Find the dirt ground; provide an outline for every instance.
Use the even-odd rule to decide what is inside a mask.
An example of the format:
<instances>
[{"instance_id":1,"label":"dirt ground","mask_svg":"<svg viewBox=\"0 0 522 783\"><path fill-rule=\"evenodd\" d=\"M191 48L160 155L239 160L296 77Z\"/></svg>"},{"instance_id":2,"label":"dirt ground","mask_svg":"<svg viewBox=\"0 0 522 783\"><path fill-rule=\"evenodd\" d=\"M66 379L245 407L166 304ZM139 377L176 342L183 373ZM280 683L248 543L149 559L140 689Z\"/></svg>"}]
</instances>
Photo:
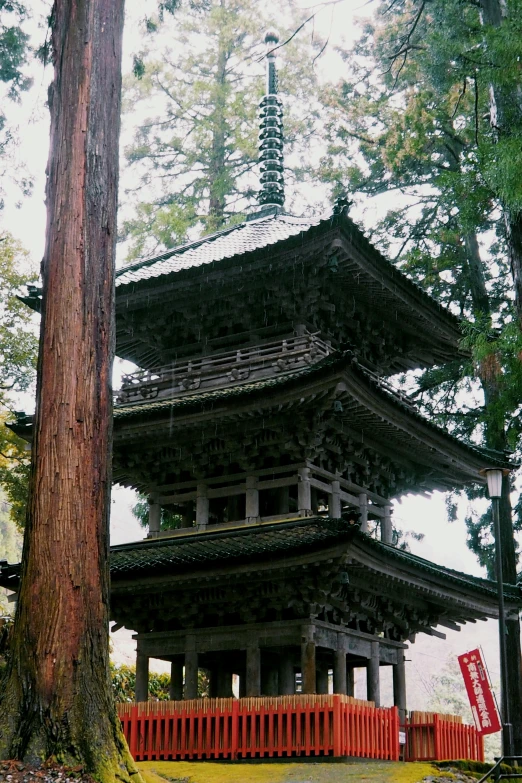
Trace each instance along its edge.
<instances>
[{"instance_id":1,"label":"dirt ground","mask_svg":"<svg viewBox=\"0 0 522 783\"><path fill-rule=\"evenodd\" d=\"M207 762L139 762L138 766L147 783L164 783L165 779L177 783L355 783L360 781L370 783L421 783L424 779L441 775L430 764L416 763L398 763L360 760L346 763L240 763L234 764ZM448 774L448 783L452 780Z\"/></svg>"}]
</instances>

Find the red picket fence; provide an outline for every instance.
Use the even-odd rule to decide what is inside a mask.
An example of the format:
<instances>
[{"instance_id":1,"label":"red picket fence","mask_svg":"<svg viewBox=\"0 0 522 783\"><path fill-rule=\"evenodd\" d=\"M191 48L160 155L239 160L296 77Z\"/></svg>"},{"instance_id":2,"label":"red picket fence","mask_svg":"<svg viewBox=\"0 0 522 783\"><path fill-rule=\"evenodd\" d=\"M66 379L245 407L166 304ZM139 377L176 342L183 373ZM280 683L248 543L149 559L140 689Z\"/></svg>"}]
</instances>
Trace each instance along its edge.
<instances>
[{"instance_id":1,"label":"red picket fence","mask_svg":"<svg viewBox=\"0 0 522 783\"><path fill-rule=\"evenodd\" d=\"M406 726L407 737L406 756L406 761L421 761L465 759L484 761L484 746L483 737L478 734L474 726L463 724L461 716L442 715L431 713L412 712Z\"/></svg>"},{"instance_id":2,"label":"red picket fence","mask_svg":"<svg viewBox=\"0 0 522 783\"><path fill-rule=\"evenodd\" d=\"M395 760L399 759L399 724L397 708L375 708L372 703L338 695L297 695L291 696L231 699L203 699L174 702L149 702L119 705L119 714L131 753L136 760L243 759L248 758L318 756L349 756Z\"/></svg>"}]
</instances>

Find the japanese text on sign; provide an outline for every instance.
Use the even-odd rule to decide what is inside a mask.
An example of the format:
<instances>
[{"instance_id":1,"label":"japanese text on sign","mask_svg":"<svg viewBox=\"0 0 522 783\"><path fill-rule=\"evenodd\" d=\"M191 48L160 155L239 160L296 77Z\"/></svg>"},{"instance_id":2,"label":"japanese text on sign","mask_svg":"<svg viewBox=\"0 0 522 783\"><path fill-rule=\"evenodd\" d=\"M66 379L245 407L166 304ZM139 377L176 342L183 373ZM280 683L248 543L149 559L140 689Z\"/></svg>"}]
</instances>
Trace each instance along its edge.
<instances>
[{"instance_id":1,"label":"japanese text on sign","mask_svg":"<svg viewBox=\"0 0 522 783\"><path fill-rule=\"evenodd\" d=\"M493 694L491 690L484 663L479 649L475 649L458 657L459 664L462 672L477 732L482 735L494 733L500 731L501 724Z\"/></svg>"}]
</instances>

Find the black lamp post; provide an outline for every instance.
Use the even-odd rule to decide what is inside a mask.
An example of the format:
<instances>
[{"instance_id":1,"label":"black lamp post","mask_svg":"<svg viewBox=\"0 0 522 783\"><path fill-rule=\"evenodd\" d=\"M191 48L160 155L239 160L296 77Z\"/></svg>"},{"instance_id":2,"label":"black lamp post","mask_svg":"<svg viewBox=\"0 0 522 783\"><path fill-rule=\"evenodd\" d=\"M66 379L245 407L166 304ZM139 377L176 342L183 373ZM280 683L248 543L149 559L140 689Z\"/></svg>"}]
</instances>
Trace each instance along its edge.
<instances>
[{"instance_id":1,"label":"black lamp post","mask_svg":"<svg viewBox=\"0 0 522 783\"><path fill-rule=\"evenodd\" d=\"M499 616L499 636L501 679L501 700L502 738L503 756L513 756L512 739L512 727L510 718L509 701L506 635L506 621L504 605L502 551L499 508L502 491L502 481L504 470L496 468L485 470L489 495L492 502L495 546L495 558L498 594Z\"/></svg>"}]
</instances>

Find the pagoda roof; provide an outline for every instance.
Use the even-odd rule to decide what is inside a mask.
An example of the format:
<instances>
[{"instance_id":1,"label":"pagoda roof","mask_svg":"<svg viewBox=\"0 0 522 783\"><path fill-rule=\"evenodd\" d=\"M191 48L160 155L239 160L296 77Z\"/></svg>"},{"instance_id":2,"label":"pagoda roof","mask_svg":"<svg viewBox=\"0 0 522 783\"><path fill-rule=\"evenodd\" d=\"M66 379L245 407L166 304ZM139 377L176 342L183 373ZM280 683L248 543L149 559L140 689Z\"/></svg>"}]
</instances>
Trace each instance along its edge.
<instances>
[{"instance_id":1,"label":"pagoda roof","mask_svg":"<svg viewBox=\"0 0 522 783\"><path fill-rule=\"evenodd\" d=\"M439 612L441 618L454 616L460 622L487 616L494 617L498 612L498 596L496 582L457 571L379 541L359 531L358 526L343 520L324 517L313 517L267 523L218 531L208 530L114 546L110 549L111 592L122 599L124 594L173 589L182 590L182 584L201 583L201 574L208 580L242 575L244 579L267 568L273 573L323 562L337 562L339 570L348 570L350 583L354 590L378 580L406 587L425 599L436 598L445 608ZM16 591L19 586L20 564L11 565L0 561L0 586ZM507 604L513 607L522 606L522 591L518 585L504 584L504 594Z\"/></svg>"},{"instance_id":2,"label":"pagoda roof","mask_svg":"<svg viewBox=\"0 0 522 783\"><path fill-rule=\"evenodd\" d=\"M298 218L280 212L266 211L243 222L155 256L126 265L116 271L116 354L145 368L156 368L205 351L231 350L250 341L250 331L272 341L277 334L291 334L298 324L333 341L334 346L351 345L358 351L369 352L371 365L390 374L418 367L428 367L463 356L461 320L409 279L375 248L345 212L320 217ZM34 287L21 299L34 309L41 309L41 290Z\"/></svg>"},{"instance_id":3,"label":"pagoda roof","mask_svg":"<svg viewBox=\"0 0 522 783\"><path fill-rule=\"evenodd\" d=\"M391 426L400 427L413 439L423 443L432 451L436 448L443 450L445 446L455 450L460 460L468 462L470 473L469 480L485 481L478 472L485 467L513 468L512 464L504 453L486 449L451 435L447 430L428 420L404 397L395 392L387 383L382 381L359 364L351 351L333 353L316 363L297 371L250 383L236 384L223 388L197 393L189 393L169 399L115 406L114 413L116 430L139 421L167 417L172 424L178 418L201 412L211 417L223 415L224 410L232 406L239 411L242 404L257 403L261 408L278 404L278 396L286 392L298 391L302 403L302 396L308 389L315 394L314 382L325 380L341 372L344 379L353 381L346 390L338 387L338 396L356 397L356 405ZM406 422L411 422L415 426L408 430Z\"/></svg>"},{"instance_id":4,"label":"pagoda roof","mask_svg":"<svg viewBox=\"0 0 522 783\"><path fill-rule=\"evenodd\" d=\"M320 218L301 218L279 213L265 215L257 219L235 224L215 233L165 252L124 266L116 271L116 287L120 287L168 275L237 257L247 253L262 249L293 238L300 242L304 241L304 235L312 228L328 222Z\"/></svg>"},{"instance_id":5,"label":"pagoda roof","mask_svg":"<svg viewBox=\"0 0 522 783\"><path fill-rule=\"evenodd\" d=\"M227 266L227 262L233 261L235 266L247 261L249 256L256 257L256 252L279 245L278 249L303 246L309 241L339 228L356 248L363 251L366 261L374 264L372 271L377 277L382 288L391 286L395 295L401 298L408 296L417 301L419 307L429 310L436 319L438 328L445 327L458 342L461 338L461 319L452 313L401 272L368 240L363 232L344 211L337 214L301 218L278 212L265 214L228 227L220 231L152 257L128 264L117 270L116 275L117 296L122 295L130 285L134 290L146 282L155 282L159 279L190 272L211 264Z\"/></svg>"},{"instance_id":6,"label":"pagoda roof","mask_svg":"<svg viewBox=\"0 0 522 783\"><path fill-rule=\"evenodd\" d=\"M367 534L360 532L356 524L325 516L239 527L235 530L192 532L187 534L120 545L111 547L111 579L128 579L130 575L160 574L164 571L179 573L213 565L227 565L233 562L253 562L256 558L296 556L329 544L350 540L358 550L371 556L376 561L389 561L405 571L421 573L428 583L429 578L442 579L464 590L478 591L496 602L498 598L497 582L448 568L388 544L384 544ZM522 589L517 585L504 584L504 594L509 601L522 605Z\"/></svg>"}]
</instances>

